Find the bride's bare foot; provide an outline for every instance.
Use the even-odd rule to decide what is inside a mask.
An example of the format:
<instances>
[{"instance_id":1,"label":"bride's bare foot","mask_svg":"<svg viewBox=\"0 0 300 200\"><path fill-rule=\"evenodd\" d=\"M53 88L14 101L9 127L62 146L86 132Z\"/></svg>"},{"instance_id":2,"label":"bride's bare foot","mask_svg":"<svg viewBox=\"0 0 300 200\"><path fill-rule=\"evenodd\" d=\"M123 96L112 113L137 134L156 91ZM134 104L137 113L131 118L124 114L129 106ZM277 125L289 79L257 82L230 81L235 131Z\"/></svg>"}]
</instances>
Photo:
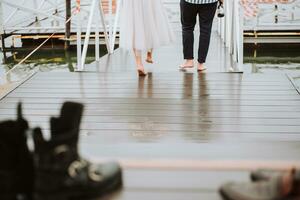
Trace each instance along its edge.
<instances>
[{"instance_id":1,"label":"bride's bare foot","mask_svg":"<svg viewBox=\"0 0 300 200\"><path fill-rule=\"evenodd\" d=\"M145 70L143 66L138 66L137 69L138 75L141 76L146 76L147 75L147 71L146 73Z\"/></svg>"},{"instance_id":2,"label":"bride's bare foot","mask_svg":"<svg viewBox=\"0 0 300 200\"><path fill-rule=\"evenodd\" d=\"M194 60L190 59L189 59L185 60L185 62L181 65L180 65L179 69L182 70L190 69L194 67Z\"/></svg>"},{"instance_id":3,"label":"bride's bare foot","mask_svg":"<svg viewBox=\"0 0 300 200\"><path fill-rule=\"evenodd\" d=\"M153 64L152 52L150 51L148 51L147 54L146 62Z\"/></svg>"},{"instance_id":4,"label":"bride's bare foot","mask_svg":"<svg viewBox=\"0 0 300 200\"><path fill-rule=\"evenodd\" d=\"M200 72L205 71L207 69L204 64L205 63L198 63L198 66L197 71Z\"/></svg>"}]
</instances>

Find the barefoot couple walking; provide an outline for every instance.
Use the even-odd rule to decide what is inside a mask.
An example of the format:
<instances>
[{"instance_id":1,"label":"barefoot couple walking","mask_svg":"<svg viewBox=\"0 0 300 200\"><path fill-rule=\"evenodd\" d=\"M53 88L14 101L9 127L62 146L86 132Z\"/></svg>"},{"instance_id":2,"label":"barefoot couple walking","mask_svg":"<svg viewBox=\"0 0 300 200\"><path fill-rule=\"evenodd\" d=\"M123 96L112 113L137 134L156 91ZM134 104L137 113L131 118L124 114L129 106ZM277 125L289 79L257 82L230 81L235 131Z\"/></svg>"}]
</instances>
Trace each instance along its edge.
<instances>
[{"instance_id":1,"label":"barefoot couple walking","mask_svg":"<svg viewBox=\"0 0 300 200\"><path fill-rule=\"evenodd\" d=\"M133 50L135 57L137 71L139 76L146 76L147 74L144 68L142 54L144 51L146 54L146 62L153 63L152 57L153 49L165 45L172 43L175 39L171 26L169 23L163 4L162 0L123 0L121 12L120 39L120 47L127 50ZM199 19L200 29L200 34L197 64L198 71L202 71L206 69L204 65L205 63L209 47L213 20L216 12L218 0L180 0L181 19L182 29L183 55L185 61L179 68L183 70L194 67L194 52L193 48L194 44L194 30L198 15Z\"/></svg>"}]
</instances>

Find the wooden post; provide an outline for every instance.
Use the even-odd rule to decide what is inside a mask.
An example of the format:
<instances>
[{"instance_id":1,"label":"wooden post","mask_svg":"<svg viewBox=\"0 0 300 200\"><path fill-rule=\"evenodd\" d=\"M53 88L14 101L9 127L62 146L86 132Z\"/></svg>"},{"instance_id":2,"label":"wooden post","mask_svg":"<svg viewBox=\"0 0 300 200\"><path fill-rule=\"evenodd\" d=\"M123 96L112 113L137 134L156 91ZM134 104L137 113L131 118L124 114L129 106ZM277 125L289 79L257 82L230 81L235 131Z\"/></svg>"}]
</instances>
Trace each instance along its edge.
<instances>
[{"instance_id":1,"label":"wooden post","mask_svg":"<svg viewBox=\"0 0 300 200\"><path fill-rule=\"evenodd\" d=\"M67 24L66 22L65 31L65 48L66 50L69 49L70 45L71 28L71 19ZM70 19L69 18L71 17L71 0L66 0L66 21Z\"/></svg>"}]
</instances>

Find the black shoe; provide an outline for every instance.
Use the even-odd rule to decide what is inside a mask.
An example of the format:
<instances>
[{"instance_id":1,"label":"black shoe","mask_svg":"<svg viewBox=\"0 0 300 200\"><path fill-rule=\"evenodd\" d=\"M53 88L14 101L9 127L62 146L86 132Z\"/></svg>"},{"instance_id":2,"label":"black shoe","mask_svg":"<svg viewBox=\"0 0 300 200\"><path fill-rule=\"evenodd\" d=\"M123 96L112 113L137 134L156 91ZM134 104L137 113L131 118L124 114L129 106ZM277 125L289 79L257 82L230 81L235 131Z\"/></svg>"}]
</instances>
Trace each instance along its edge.
<instances>
[{"instance_id":1,"label":"black shoe","mask_svg":"<svg viewBox=\"0 0 300 200\"><path fill-rule=\"evenodd\" d=\"M33 160L32 155L29 150L27 145L27 141L26 132L28 128L28 124L26 120L22 117L22 108L20 103L17 110L18 115L17 120L13 121L5 121L0 123L0 156L1 160L0 169L0 199L3 200L17 199L19 198L31 200L32 197L34 174Z\"/></svg>"},{"instance_id":2,"label":"black shoe","mask_svg":"<svg viewBox=\"0 0 300 200\"><path fill-rule=\"evenodd\" d=\"M93 164L79 157L77 145L78 143L80 124L83 108L82 104L72 103L69 102L64 104L59 118L51 118L51 138L48 142L43 138L41 130L38 128L34 130L35 155L36 167L35 196L35 200L62 200L77 199L84 200L92 198L97 198L121 187L122 183L122 174L120 166L116 163L98 164Z\"/></svg>"}]
</instances>

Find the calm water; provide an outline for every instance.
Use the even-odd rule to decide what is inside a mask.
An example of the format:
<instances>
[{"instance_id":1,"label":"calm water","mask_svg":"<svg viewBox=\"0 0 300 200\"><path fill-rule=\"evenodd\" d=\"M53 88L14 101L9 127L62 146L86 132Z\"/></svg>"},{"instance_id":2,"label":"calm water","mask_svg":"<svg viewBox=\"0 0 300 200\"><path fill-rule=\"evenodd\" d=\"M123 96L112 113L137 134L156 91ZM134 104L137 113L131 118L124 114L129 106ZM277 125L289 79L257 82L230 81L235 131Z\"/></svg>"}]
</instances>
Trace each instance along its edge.
<instances>
[{"instance_id":1,"label":"calm water","mask_svg":"<svg viewBox=\"0 0 300 200\"><path fill-rule=\"evenodd\" d=\"M246 72L258 73L279 72L277 73L284 72L288 72L295 73L300 72L300 44L270 44L266 45L258 45L257 46L251 45L245 45L244 58L245 68Z\"/></svg>"},{"instance_id":2,"label":"calm water","mask_svg":"<svg viewBox=\"0 0 300 200\"><path fill-rule=\"evenodd\" d=\"M281 72L282 70L293 71L300 71L300 45L271 45L261 45L257 46L249 45L245 46L244 58L245 68L245 72L258 73L277 72ZM75 50L68 51L60 50L54 49L56 50L41 50L32 55L29 59L25 62L24 67L30 68L39 67L41 71L60 70L74 71L74 67L76 67L76 63L77 59ZM24 51L9 52L5 53L5 57L2 51L1 54L1 63L0 70L5 71L10 69L26 56L30 53L30 50L22 50ZM93 62L95 58L94 52L93 48L89 48L86 63L88 64ZM105 47L106 46L101 46L100 52L101 56L105 55L107 53Z\"/></svg>"},{"instance_id":3,"label":"calm water","mask_svg":"<svg viewBox=\"0 0 300 200\"><path fill-rule=\"evenodd\" d=\"M285 73L289 74L293 77L296 84L300 87L300 45L286 44L288 45L277 45L272 44L268 45L245 45L244 60L244 72L249 73ZM16 81L23 78L26 74L33 70L38 70L42 72L55 71L74 71L77 65L76 50L66 51L62 49L60 50L57 49L53 50L40 50L34 54L22 65L17 68L9 81ZM1 56L0 75L2 76L5 72L9 70L30 53L30 50L21 50L23 51L9 52L5 53L5 57L2 51L0 55ZM87 65L94 62L95 58L94 52L94 48L90 46L87 56L86 63ZM100 51L101 57L107 53L105 46L101 46ZM0 81L0 85L3 84L3 80Z\"/></svg>"}]
</instances>

